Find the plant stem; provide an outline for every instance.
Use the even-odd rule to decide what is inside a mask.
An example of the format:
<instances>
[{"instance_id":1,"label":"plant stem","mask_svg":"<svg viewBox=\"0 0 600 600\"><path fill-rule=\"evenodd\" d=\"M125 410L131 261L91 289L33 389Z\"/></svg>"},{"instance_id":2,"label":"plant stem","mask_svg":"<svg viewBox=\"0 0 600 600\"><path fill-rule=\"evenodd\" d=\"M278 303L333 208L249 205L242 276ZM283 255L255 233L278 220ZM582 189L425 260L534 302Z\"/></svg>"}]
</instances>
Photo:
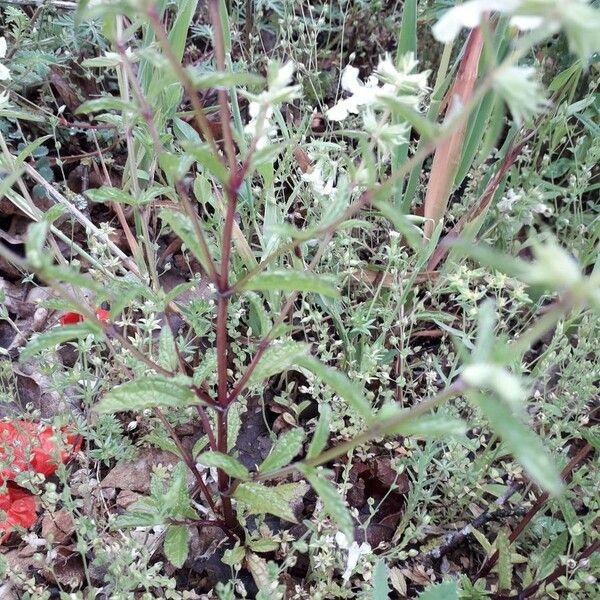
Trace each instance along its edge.
<instances>
[{"instance_id":1,"label":"plant stem","mask_svg":"<svg viewBox=\"0 0 600 600\"><path fill-rule=\"evenodd\" d=\"M219 151L203 108L195 89L192 81L187 72L175 55L170 45L167 33L162 23L155 6L151 5L147 11L148 18L161 47L169 63L187 94L194 110L195 119L202 134L211 147L216 157L220 157Z\"/></svg>"}]
</instances>

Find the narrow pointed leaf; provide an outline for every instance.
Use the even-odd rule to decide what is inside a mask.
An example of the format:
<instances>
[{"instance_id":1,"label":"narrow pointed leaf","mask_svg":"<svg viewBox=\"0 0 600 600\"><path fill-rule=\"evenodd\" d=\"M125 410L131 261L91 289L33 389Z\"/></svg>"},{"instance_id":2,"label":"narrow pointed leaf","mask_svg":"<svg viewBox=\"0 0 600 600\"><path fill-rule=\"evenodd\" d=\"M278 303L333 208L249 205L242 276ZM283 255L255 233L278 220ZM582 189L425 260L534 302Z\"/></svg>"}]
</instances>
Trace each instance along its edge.
<instances>
[{"instance_id":1,"label":"narrow pointed leaf","mask_svg":"<svg viewBox=\"0 0 600 600\"><path fill-rule=\"evenodd\" d=\"M354 527L351 515L343 499L338 492L336 486L318 474L314 469L302 468L301 471L315 491L323 503L324 509L328 516L333 520L340 530L350 542L354 539Z\"/></svg>"},{"instance_id":2,"label":"narrow pointed leaf","mask_svg":"<svg viewBox=\"0 0 600 600\"><path fill-rule=\"evenodd\" d=\"M248 280L245 284L243 289L259 291L273 291L278 290L292 292L296 291L301 292L311 292L320 294L331 297L339 297L339 292L330 279L323 276L316 275L309 272L290 270L278 270L268 272L260 273Z\"/></svg>"},{"instance_id":3,"label":"narrow pointed leaf","mask_svg":"<svg viewBox=\"0 0 600 600\"><path fill-rule=\"evenodd\" d=\"M303 356L298 359L298 365L310 371L323 382L328 385L360 415L366 420L370 420L373 414L373 410L366 398L361 385L353 382L344 373L325 365L315 358L308 356Z\"/></svg>"},{"instance_id":4,"label":"narrow pointed leaf","mask_svg":"<svg viewBox=\"0 0 600 600\"><path fill-rule=\"evenodd\" d=\"M266 473L273 471L289 464L296 455L301 451L305 435L304 431L299 428L294 428L282 435L276 442L267 457L259 467L259 472Z\"/></svg>"}]
</instances>

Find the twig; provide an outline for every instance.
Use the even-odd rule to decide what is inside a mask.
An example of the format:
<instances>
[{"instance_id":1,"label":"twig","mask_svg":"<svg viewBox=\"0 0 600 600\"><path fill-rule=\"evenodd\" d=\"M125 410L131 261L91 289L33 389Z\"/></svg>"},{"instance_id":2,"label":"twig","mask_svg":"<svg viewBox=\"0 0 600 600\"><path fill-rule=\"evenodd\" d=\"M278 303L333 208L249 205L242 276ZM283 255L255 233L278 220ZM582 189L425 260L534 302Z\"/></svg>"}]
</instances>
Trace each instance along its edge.
<instances>
[{"instance_id":1,"label":"twig","mask_svg":"<svg viewBox=\"0 0 600 600\"><path fill-rule=\"evenodd\" d=\"M544 491L538 498L532 507L519 524L511 533L509 537L509 542L512 543L518 538L536 514L540 511L547 501L549 497L548 493ZM561 473L562 479L566 482L569 480L573 471L587 456L591 452L593 448L591 444L587 443L571 460ZM475 576L474 581L487 576L495 565L499 556L499 552L495 551L493 555L485 561Z\"/></svg>"},{"instance_id":2,"label":"twig","mask_svg":"<svg viewBox=\"0 0 600 600\"><path fill-rule=\"evenodd\" d=\"M509 487L506 493L495 501L496 509L485 511L460 530L456 531L448 536L443 544L415 558L415 562L430 562L441 558L460 545L467 537L471 536L474 529L478 529L489 522L501 519L518 514L524 514L525 510L521 508L513 509L507 509L503 508L504 504L518 491L523 487L523 482L519 482Z\"/></svg>"}]
</instances>

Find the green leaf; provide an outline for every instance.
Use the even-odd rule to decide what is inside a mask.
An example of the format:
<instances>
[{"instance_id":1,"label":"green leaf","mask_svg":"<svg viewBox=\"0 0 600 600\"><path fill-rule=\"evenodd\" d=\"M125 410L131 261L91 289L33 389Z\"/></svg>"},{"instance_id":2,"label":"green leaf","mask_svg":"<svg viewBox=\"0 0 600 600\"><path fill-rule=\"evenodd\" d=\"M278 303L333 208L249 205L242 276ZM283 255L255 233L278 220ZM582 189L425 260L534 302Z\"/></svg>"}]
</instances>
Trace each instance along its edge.
<instances>
[{"instance_id":1,"label":"green leaf","mask_svg":"<svg viewBox=\"0 0 600 600\"><path fill-rule=\"evenodd\" d=\"M387 600L391 591L388 584L388 570L384 560L381 559L377 561L374 569L373 582L373 600Z\"/></svg>"},{"instance_id":2,"label":"green leaf","mask_svg":"<svg viewBox=\"0 0 600 600\"><path fill-rule=\"evenodd\" d=\"M321 500L326 514L332 519L339 529L346 537L349 542L354 539L354 527L351 515L343 499L338 492L337 487L323 477L317 474L316 470L303 467L298 467Z\"/></svg>"},{"instance_id":3,"label":"green leaf","mask_svg":"<svg viewBox=\"0 0 600 600\"><path fill-rule=\"evenodd\" d=\"M324 449L330 434L331 418L332 411L329 404L321 404L320 409L320 417L312 437L307 454L308 459L318 456Z\"/></svg>"},{"instance_id":4,"label":"green leaf","mask_svg":"<svg viewBox=\"0 0 600 600\"><path fill-rule=\"evenodd\" d=\"M91 334L98 334L101 330L91 323L85 321L77 324L61 326L37 335L30 340L20 354L20 360L26 360L44 350L55 347L66 342L86 337Z\"/></svg>"},{"instance_id":5,"label":"green leaf","mask_svg":"<svg viewBox=\"0 0 600 600\"><path fill-rule=\"evenodd\" d=\"M273 487L268 487L256 482L247 482L239 485L236 489L233 495L234 498L245 505L248 511L252 514L272 514L293 523L298 523L291 509L290 504L292 501L303 496L307 490L307 486L303 482L283 484Z\"/></svg>"},{"instance_id":6,"label":"green leaf","mask_svg":"<svg viewBox=\"0 0 600 600\"><path fill-rule=\"evenodd\" d=\"M190 220L187 216L175 211L169 210L162 210L160 213L160 218L169 225L174 232L183 242L187 248L201 264L205 271L209 272L210 257L207 256L199 242Z\"/></svg>"},{"instance_id":7,"label":"green leaf","mask_svg":"<svg viewBox=\"0 0 600 600\"><path fill-rule=\"evenodd\" d=\"M118 112L129 113L134 113L135 107L130 103L111 96L107 96L87 101L82 104L76 109L75 114L83 114L87 113L114 110Z\"/></svg>"},{"instance_id":8,"label":"green leaf","mask_svg":"<svg viewBox=\"0 0 600 600\"><path fill-rule=\"evenodd\" d=\"M117 516L111 523L111 529L121 529L141 527L150 527L163 524L163 520L161 516L157 511L153 513L132 511Z\"/></svg>"},{"instance_id":9,"label":"green leaf","mask_svg":"<svg viewBox=\"0 0 600 600\"><path fill-rule=\"evenodd\" d=\"M97 202L101 203L108 202L113 202L131 205L136 204L135 199L129 194L118 188L105 186L94 189L90 189L85 192L86 197L93 202Z\"/></svg>"},{"instance_id":10,"label":"green leaf","mask_svg":"<svg viewBox=\"0 0 600 600\"><path fill-rule=\"evenodd\" d=\"M160 495L161 509L163 512L171 516L183 516L188 510L190 506L190 500L187 482L188 474L188 466L182 461L177 463L172 473L169 487L166 493Z\"/></svg>"},{"instance_id":11,"label":"green leaf","mask_svg":"<svg viewBox=\"0 0 600 600\"><path fill-rule=\"evenodd\" d=\"M556 462L546 451L538 436L533 433L519 418L512 413L505 403L495 398L472 392L467 395L471 401L481 408L489 422L491 428L501 437L508 448L525 469L531 478L539 485L553 495L557 495L563 490L563 484L556 466Z\"/></svg>"},{"instance_id":12,"label":"green leaf","mask_svg":"<svg viewBox=\"0 0 600 600\"><path fill-rule=\"evenodd\" d=\"M401 435L406 437L413 436L425 439L430 439L443 438L449 436L464 436L467 428L466 423L461 419L453 418L446 414L422 415L413 419L406 420L396 427L391 427L392 419L401 417L404 414L408 415L411 411L403 409L395 405L385 405L379 412L377 416L377 421L382 423L386 435Z\"/></svg>"},{"instance_id":13,"label":"green leaf","mask_svg":"<svg viewBox=\"0 0 600 600\"><path fill-rule=\"evenodd\" d=\"M172 525L167 528L163 547L165 555L171 564L177 568L181 568L184 564L187 558L188 554L189 534L187 526L181 525Z\"/></svg>"},{"instance_id":14,"label":"green leaf","mask_svg":"<svg viewBox=\"0 0 600 600\"><path fill-rule=\"evenodd\" d=\"M235 458L226 454L218 452L209 451L202 454L197 458L197 462L208 467L214 467L221 470L231 477L236 479L247 480L250 478L250 474L247 468L243 465Z\"/></svg>"},{"instance_id":15,"label":"green leaf","mask_svg":"<svg viewBox=\"0 0 600 600\"><path fill-rule=\"evenodd\" d=\"M308 356L303 356L297 358L297 364L302 367L308 370L327 385L331 387L339 397L348 403L348 405L367 421L371 420L373 416L373 410L370 404L366 399L362 386L351 381L346 375L339 371L325 365L315 358Z\"/></svg>"},{"instance_id":16,"label":"green leaf","mask_svg":"<svg viewBox=\"0 0 600 600\"><path fill-rule=\"evenodd\" d=\"M409 246L415 251L423 247L423 233L416 224L414 216L403 214L398 207L388 201L375 200L374 204L379 211L392 223L397 232L403 236Z\"/></svg>"},{"instance_id":17,"label":"green leaf","mask_svg":"<svg viewBox=\"0 0 600 600\"><path fill-rule=\"evenodd\" d=\"M287 370L298 363L299 359L307 354L309 345L291 340L275 340L264 353L252 374L248 382L248 386L257 384L274 375Z\"/></svg>"},{"instance_id":18,"label":"green leaf","mask_svg":"<svg viewBox=\"0 0 600 600\"><path fill-rule=\"evenodd\" d=\"M226 549L222 558L222 562L227 565L232 567L236 565L240 564L245 557L246 551L245 547L236 545L235 547L230 549ZM233 600L233 597L230 598Z\"/></svg>"},{"instance_id":19,"label":"green leaf","mask_svg":"<svg viewBox=\"0 0 600 600\"><path fill-rule=\"evenodd\" d=\"M510 542L505 529L503 527L498 534L495 543L498 553L498 559L496 567L496 570L498 574L498 586L500 590L506 590L510 589L512 580L512 568Z\"/></svg>"},{"instance_id":20,"label":"green leaf","mask_svg":"<svg viewBox=\"0 0 600 600\"><path fill-rule=\"evenodd\" d=\"M169 371L175 371L178 364L176 347L172 332L168 325L162 327L159 338L159 351L158 364Z\"/></svg>"},{"instance_id":21,"label":"green leaf","mask_svg":"<svg viewBox=\"0 0 600 600\"><path fill-rule=\"evenodd\" d=\"M451 581L439 584L430 586L420 593L417 600L459 600L458 588L456 583Z\"/></svg>"},{"instance_id":22,"label":"green leaf","mask_svg":"<svg viewBox=\"0 0 600 600\"><path fill-rule=\"evenodd\" d=\"M550 543L541 556L536 576L537 581L543 579L552 573L556 562L565 552L567 548L567 544L569 539L569 535L568 531L564 531L559 535Z\"/></svg>"},{"instance_id":23,"label":"green leaf","mask_svg":"<svg viewBox=\"0 0 600 600\"><path fill-rule=\"evenodd\" d=\"M251 549L253 551L257 553L267 553L275 551L279 547L280 543L274 540L268 539L251 540L247 544Z\"/></svg>"},{"instance_id":24,"label":"green leaf","mask_svg":"<svg viewBox=\"0 0 600 600\"><path fill-rule=\"evenodd\" d=\"M200 73L192 69L188 69L188 73L193 83L194 88L199 89L209 89L223 87L231 87L252 86L257 87L265 84L264 78L254 74L241 72L208 72Z\"/></svg>"},{"instance_id":25,"label":"green leaf","mask_svg":"<svg viewBox=\"0 0 600 600\"><path fill-rule=\"evenodd\" d=\"M294 428L285 433L277 440L272 448L270 453L260 466L258 470L262 473L274 471L289 464L296 455L301 451L305 435L304 431L300 428Z\"/></svg>"},{"instance_id":26,"label":"green leaf","mask_svg":"<svg viewBox=\"0 0 600 600\"><path fill-rule=\"evenodd\" d=\"M31 263L34 268L41 268L49 262L44 248L50 226L48 222L43 220L36 223L30 224L27 230L27 237L25 247L27 260Z\"/></svg>"},{"instance_id":27,"label":"green leaf","mask_svg":"<svg viewBox=\"0 0 600 600\"><path fill-rule=\"evenodd\" d=\"M405 0L402 10L402 16L397 48L396 60L398 61L402 56L408 53L416 53L417 45L417 0Z\"/></svg>"},{"instance_id":28,"label":"green leaf","mask_svg":"<svg viewBox=\"0 0 600 600\"><path fill-rule=\"evenodd\" d=\"M108 392L95 408L98 413L112 413L124 411L140 410L157 407L184 407L194 405L201 402L193 392L187 387L177 383L172 379L155 376L144 377L119 385Z\"/></svg>"},{"instance_id":29,"label":"green leaf","mask_svg":"<svg viewBox=\"0 0 600 600\"><path fill-rule=\"evenodd\" d=\"M296 291L301 292L312 292L335 298L339 297L339 292L331 281L331 280L323 276L316 275L310 272L291 270L276 270L257 274L246 282L243 289L259 291L271 291L278 290L292 292Z\"/></svg>"}]
</instances>

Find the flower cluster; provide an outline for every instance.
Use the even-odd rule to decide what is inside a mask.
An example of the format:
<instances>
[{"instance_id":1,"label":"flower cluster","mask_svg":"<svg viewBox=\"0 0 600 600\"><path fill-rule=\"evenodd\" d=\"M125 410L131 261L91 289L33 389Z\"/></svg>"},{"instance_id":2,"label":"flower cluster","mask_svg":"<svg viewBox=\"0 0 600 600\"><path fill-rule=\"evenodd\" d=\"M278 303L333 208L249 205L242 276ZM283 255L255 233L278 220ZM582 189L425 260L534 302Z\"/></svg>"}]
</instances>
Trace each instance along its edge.
<instances>
[{"instance_id":1,"label":"flower cluster","mask_svg":"<svg viewBox=\"0 0 600 600\"><path fill-rule=\"evenodd\" d=\"M410 128L402 118L402 108L418 111L427 90L428 71L413 73L418 63L413 54L409 53L401 58L397 66L388 54L381 58L375 72L364 81L360 81L358 69L348 64L342 73L341 87L348 94L327 111L327 116L330 121L343 121L351 114L361 114L364 128L376 142L384 153L388 153L394 147L407 142ZM381 119L378 114L384 108L387 112ZM391 122L387 122L390 115L393 117Z\"/></svg>"},{"instance_id":2,"label":"flower cluster","mask_svg":"<svg viewBox=\"0 0 600 600\"><path fill-rule=\"evenodd\" d=\"M245 94L250 99L249 106L250 121L245 127L244 131L255 139L256 148L259 150L267 146L270 139L275 136L277 129L271 122L273 115L274 107L297 97L299 92L299 86L290 86L295 72L295 65L293 61L289 61L281 66L274 63L269 64L268 83L268 89L258 95Z\"/></svg>"}]
</instances>

